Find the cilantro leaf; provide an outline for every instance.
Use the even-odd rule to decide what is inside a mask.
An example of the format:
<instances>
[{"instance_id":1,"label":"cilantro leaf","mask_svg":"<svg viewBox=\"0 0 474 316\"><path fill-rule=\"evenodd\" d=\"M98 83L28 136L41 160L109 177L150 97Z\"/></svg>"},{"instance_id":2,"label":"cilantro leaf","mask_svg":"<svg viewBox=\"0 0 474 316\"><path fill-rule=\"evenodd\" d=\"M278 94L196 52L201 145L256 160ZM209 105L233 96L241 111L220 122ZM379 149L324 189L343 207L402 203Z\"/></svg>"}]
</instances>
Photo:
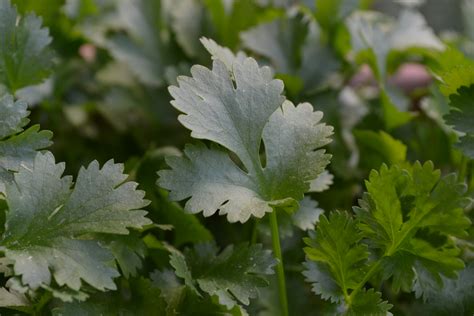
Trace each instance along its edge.
<instances>
[{"instance_id":1,"label":"cilantro leaf","mask_svg":"<svg viewBox=\"0 0 474 316\"><path fill-rule=\"evenodd\" d=\"M165 157L170 156L175 156L180 154L178 150L167 148L150 151L147 153L140 163L136 171L136 180L147 193L147 198L151 200L150 211L148 215L155 223L165 224L169 224L173 226L173 244L176 248L189 243L194 244L213 240L212 234L200 221L197 217L184 211L182 207L176 202L171 202L168 198L168 192L156 186L156 170L162 169L166 166Z\"/></svg>"},{"instance_id":2,"label":"cilantro leaf","mask_svg":"<svg viewBox=\"0 0 474 316\"><path fill-rule=\"evenodd\" d=\"M364 290L358 292L354 297L349 308L345 311L344 315L352 316L363 315L381 315L379 316L390 314L387 312L391 309L392 305L387 303L386 301L382 301L380 292L375 292L373 288L366 291Z\"/></svg>"},{"instance_id":3,"label":"cilantro leaf","mask_svg":"<svg viewBox=\"0 0 474 316\"><path fill-rule=\"evenodd\" d=\"M202 34L205 15L204 5L200 1L192 0L185 0L170 4L166 11L168 11L170 16L170 25L176 35L176 40L186 53L188 56L195 57L201 57L202 53L202 47L199 41L199 38Z\"/></svg>"},{"instance_id":4,"label":"cilantro leaf","mask_svg":"<svg viewBox=\"0 0 474 316\"><path fill-rule=\"evenodd\" d=\"M299 209L292 215L292 220L295 226L296 226L303 230L308 230L313 229L316 223L319 219L320 215L324 213L324 210L318 207L318 203L310 198L306 197L300 201L299 205Z\"/></svg>"},{"instance_id":5,"label":"cilantro leaf","mask_svg":"<svg viewBox=\"0 0 474 316\"><path fill-rule=\"evenodd\" d=\"M291 16L285 16L270 22L261 24L241 34L242 41L245 47L269 60L275 68L278 73L291 76L296 80L302 80L304 90L312 90L317 88L327 80L329 75L338 69L339 63L331 50L323 41L321 37L321 31L317 23L311 17L307 16L302 17L299 15ZM320 61L316 64L314 60Z\"/></svg>"},{"instance_id":6,"label":"cilantro leaf","mask_svg":"<svg viewBox=\"0 0 474 316\"><path fill-rule=\"evenodd\" d=\"M474 264L470 263L466 268L460 271L459 276L455 279L450 279L443 276L441 283L434 279L430 273L423 269L417 269L417 278L414 287L415 293L418 297L422 296L425 303L423 307L431 313L437 315L445 315L451 313L455 313L466 315L474 312Z\"/></svg>"},{"instance_id":7,"label":"cilantro leaf","mask_svg":"<svg viewBox=\"0 0 474 316\"><path fill-rule=\"evenodd\" d=\"M254 59L232 54L224 49L216 50L213 44L214 61L212 70L199 66L194 66L191 71L193 77L179 77L179 87L170 87L170 92L175 99L171 104L184 113L178 118L183 125L191 130L191 136L200 139L207 139L219 144L236 154L242 163L244 170L230 158L227 151L214 146L209 149L203 144L185 147L185 157L170 157L166 160L172 169L160 171L159 185L170 191L170 199L181 200L190 197L186 204L186 209L194 214L202 211L205 216L213 215L217 210L227 215L230 222L246 222L251 215L261 217L275 206L295 208L296 204L310 188L310 183L322 173L330 158L321 147L329 143L333 128L320 123L322 113L313 111L312 105L305 103L295 106L281 95L283 87L281 81L271 79L271 70L267 67L259 67ZM259 154L262 141L265 145L266 163L264 168ZM219 59L223 56L225 63Z\"/></svg>"},{"instance_id":8,"label":"cilantro leaf","mask_svg":"<svg viewBox=\"0 0 474 316\"><path fill-rule=\"evenodd\" d=\"M41 28L41 19L32 14L26 16L21 18L17 16L17 10L11 5L9 0L0 0L0 18L2 22L0 25L0 83L5 85L10 92L13 93L21 88L39 83L48 76L52 65L52 53L48 46L51 42L48 29Z\"/></svg>"},{"instance_id":9,"label":"cilantro leaf","mask_svg":"<svg viewBox=\"0 0 474 316\"><path fill-rule=\"evenodd\" d=\"M140 278L129 280L129 286L116 292L101 293L85 302L81 302L65 303L53 309L52 315L57 316L68 315L66 316L101 315L105 316L122 315L126 316L139 315L166 315L165 310L166 304L160 296L161 292L159 288L155 286L151 280L142 277Z\"/></svg>"},{"instance_id":10,"label":"cilantro leaf","mask_svg":"<svg viewBox=\"0 0 474 316\"><path fill-rule=\"evenodd\" d=\"M28 306L31 304L30 303L25 295L14 290L9 290L3 287L0 287L0 307L9 307Z\"/></svg>"},{"instance_id":11,"label":"cilantro leaf","mask_svg":"<svg viewBox=\"0 0 474 316\"><path fill-rule=\"evenodd\" d=\"M199 294L197 294L181 283L176 276L173 271L166 269L165 270L152 272L150 276L153 282L153 284L161 290L161 297L167 302L166 315L200 315L204 316L213 315L244 316L248 315L241 305L236 305L232 310L228 310L225 306L220 305L213 297L203 297Z\"/></svg>"},{"instance_id":12,"label":"cilantro leaf","mask_svg":"<svg viewBox=\"0 0 474 316\"><path fill-rule=\"evenodd\" d=\"M370 249L378 253L383 262L382 266L384 278L393 277L393 287L397 290L401 288L407 290L413 282L414 278L411 267L416 263L420 264L438 279L442 276L455 277L456 271L463 268L463 262L458 257L460 251L447 236L464 236L471 222L465 215L463 209L468 201L462 196L466 190L465 185L457 183L455 175L449 175L440 179L440 172L434 169L432 163L428 162L423 165L419 163L404 169L397 166L388 167L384 164L379 171L372 171L366 185L368 191L359 202L360 207L354 208L365 238L370 239Z\"/></svg>"},{"instance_id":13,"label":"cilantro leaf","mask_svg":"<svg viewBox=\"0 0 474 316\"><path fill-rule=\"evenodd\" d=\"M451 47L444 51L433 54L434 61L430 66L431 70L435 73L439 83L440 90L446 97L456 93L463 86L470 86L474 84L474 61L466 56L464 53Z\"/></svg>"},{"instance_id":14,"label":"cilantro leaf","mask_svg":"<svg viewBox=\"0 0 474 316\"><path fill-rule=\"evenodd\" d=\"M377 77L380 90L386 128L391 129L404 124L411 120L412 114L406 112L403 104L399 104L392 91L386 87L389 54L397 51L402 52L406 52L414 48L420 48L429 52L436 51L442 51L444 46L427 25L422 15L414 11L406 9L402 11L396 22L379 13L367 11L354 13L347 19L347 24L351 37L352 48L357 61L368 63Z\"/></svg>"},{"instance_id":15,"label":"cilantro leaf","mask_svg":"<svg viewBox=\"0 0 474 316\"><path fill-rule=\"evenodd\" d=\"M118 2L118 17L124 27L127 34L115 34L110 37L106 45L114 58L120 62L126 64L137 78L143 83L152 86L162 86L165 80L164 75L166 67L174 62L169 35L163 27L162 8L160 1L146 0L125 0Z\"/></svg>"},{"instance_id":16,"label":"cilantro leaf","mask_svg":"<svg viewBox=\"0 0 474 316\"><path fill-rule=\"evenodd\" d=\"M18 171L21 165L31 165L36 155L37 151L45 148L51 145L51 141L52 133L48 131L39 131L39 125L33 126L23 132L23 127L29 123L28 117L27 104L22 101L14 101L13 97L7 94L0 98L0 192L4 192L4 183L13 180L10 171Z\"/></svg>"},{"instance_id":17,"label":"cilantro leaf","mask_svg":"<svg viewBox=\"0 0 474 316\"><path fill-rule=\"evenodd\" d=\"M309 264L305 265L310 269L304 273L308 280L314 283L313 289L317 294L321 294L325 299L329 299L334 302L339 302L343 299L347 299L350 290L355 288L362 279L364 270L366 266L369 253L366 245L359 243L363 236L358 229L355 221L346 212L332 212L328 218L323 214L320 218L315 237L303 240L308 246L304 250L309 260L316 262L316 265ZM337 283L338 289L334 288Z\"/></svg>"},{"instance_id":18,"label":"cilantro leaf","mask_svg":"<svg viewBox=\"0 0 474 316\"><path fill-rule=\"evenodd\" d=\"M142 265L142 260L145 256L146 252L146 246L138 232L133 231L126 235L118 235L120 236L113 235L109 236L107 235L103 238L116 260L121 270L123 276L127 278L137 275L137 271Z\"/></svg>"},{"instance_id":19,"label":"cilantro leaf","mask_svg":"<svg viewBox=\"0 0 474 316\"><path fill-rule=\"evenodd\" d=\"M468 156L474 160L474 128L473 124L474 114L474 106L472 99L474 96L474 84L469 87L461 87L456 94L450 96L450 103L451 109L449 114L445 116L446 121L448 125L452 125L455 129L465 134L465 135L460 138L460 143L456 145Z\"/></svg>"},{"instance_id":20,"label":"cilantro leaf","mask_svg":"<svg viewBox=\"0 0 474 316\"><path fill-rule=\"evenodd\" d=\"M445 47L433 32L426 24L424 17L418 12L410 10L403 10L396 22L379 13L367 11L361 11L353 13L346 22L351 35L352 48L357 55L368 51L370 55L368 62L372 67L379 79L385 78L386 74L386 65L389 52L397 50L401 51L416 47L437 51L442 51Z\"/></svg>"},{"instance_id":21,"label":"cilantro leaf","mask_svg":"<svg viewBox=\"0 0 474 316\"><path fill-rule=\"evenodd\" d=\"M296 49L301 46L303 38L300 34L306 34L306 26L301 22L301 18L297 17L288 18L284 17L267 23L263 23L241 34L242 41L246 48L250 49L260 55L269 59L277 71L283 73L292 73L297 67Z\"/></svg>"},{"instance_id":22,"label":"cilantro leaf","mask_svg":"<svg viewBox=\"0 0 474 316\"><path fill-rule=\"evenodd\" d=\"M354 134L361 153L360 164L368 169L377 168L377 169L384 163L392 164L403 163L406 159L407 147L400 141L383 131L376 132L368 130L354 130Z\"/></svg>"},{"instance_id":23,"label":"cilantro leaf","mask_svg":"<svg viewBox=\"0 0 474 316\"><path fill-rule=\"evenodd\" d=\"M178 277L185 279L185 284L198 293L198 288L211 296L217 296L220 304L224 305L229 309L235 307L239 302L247 306L250 302L249 299L257 297L259 287L269 286L264 277L266 275L273 274L273 268L276 264L276 260L272 257L271 252L267 250L262 250L262 245L258 245L246 246L248 245L229 246L218 254L218 249L213 243L197 244L194 249L185 249L184 254L176 253L172 253L170 263L174 268Z\"/></svg>"},{"instance_id":24,"label":"cilantro leaf","mask_svg":"<svg viewBox=\"0 0 474 316\"><path fill-rule=\"evenodd\" d=\"M97 233L118 234L128 234L128 228L139 228L151 222L143 216L147 213L138 209L147 205L147 201L143 200L144 193L135 190L136 184L131 182L123 183L127 176L122 173L122 166L109 161L100 170L98 162L92 162L88 167L80 170L74 189L71 190L72 177L62 177L65 168L64 164L56 164L51 153L38 153L31 167L24 166L14 176L14 182L6 184L6 199L8 207L4 234L0 243L7 258L12 260L15 274L21 275L23 283L33 289L43 286L48 286L52 281L52 276L59 286L66 286L75 291L81 289L81 279L99 290L116 289L112 279L119 273L110 266L113 256L95 240L82 239L81 236Z\"/></svg>"}]
</instances>

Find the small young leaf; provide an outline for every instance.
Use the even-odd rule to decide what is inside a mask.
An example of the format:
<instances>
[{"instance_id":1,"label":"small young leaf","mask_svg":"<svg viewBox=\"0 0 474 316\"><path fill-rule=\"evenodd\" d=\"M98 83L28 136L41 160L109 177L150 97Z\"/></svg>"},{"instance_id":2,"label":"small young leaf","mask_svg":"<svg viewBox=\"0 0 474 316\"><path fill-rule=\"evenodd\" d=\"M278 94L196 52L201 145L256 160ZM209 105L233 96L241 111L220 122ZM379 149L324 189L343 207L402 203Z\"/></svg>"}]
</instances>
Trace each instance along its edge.
<instances>
[{"instance_id":1,"label":"small young leaf","mask_svg":"<svg viewBox=\"0 0 474 316\"><path fill-rule=\"evenodd\" d=\"M350 289L354 289L358 282L362 281L363 272L366 267L368 256L367 246L358 242L362 239L362 235L353 219L346 212L332 212L327 219L323 214L320 218L316 233L315 238L306 238L305 243L309 246L304 249L309 259L316 262L316 265L306 265L309 269L305 274L308 280L314 283L313 288L315 292L334 302L339 302L348 295ZM336 291L335 287L335 283L339 287Z\"/></svg>"},{"instance_id":2,"label":"small young leaf","mask_svg":"<svg viewBox=\"0 0 474 316\"><path fill-rule=\"evenodd\" d=\"M354 297L351 305L343 315L351 316L366 315L379 315L381 316L389 314L387 312L391 309L392 305L387 303L386 301L382 301L380 292L375 292L374 289L370 289L366 291L365 290L358 292L356 296Z\"/></svg>"},{"instance_id":3,"label":"small young leaf","mask_svg":"<svg viewBox=\"0 0 474 316\"><path fill-rule=\"evenodd\" d=\"M191 136L200 139L208 139L221 145L237 155L243 165L243 169L231 159L227 152L216 147L208 148L204 145L186 146L184 157L170 157L167 161L172 169L160 171L159 185L171 191L170 196L174 201L189 198L185 208L192 213L202 212L207 217L220 210L220 214L227 214L229 222L245 222L253 215L260 218L274 207L294 209L297 203L310 188L310 183L322 173L330 158L321 147L329 143L332 128L320 123L322 112L314 112L311 104L305 103L295 106L281 95L283 87L280 81L272 79L270 69L266 67L260 68L254 59L232 54L224 49L215 50L215 43L207 41L208 46L212 44L215 59L212 70L199 66L194 66L191 71L193 78L183 77L178 78L179 87L170 87L170 93L176 98L171 104L184 113L178 118L183 125L192 131ZM262 140L265 145L266 163L264 168L259 153Z\"/></svg>"},{"instance_id":4,"label":"small young leaf","mask_svg":"<svg viewBox=\"0 0 474 316\"><path fill-rule=\"evenodd\" d=\"M183 255L179 253L172 253L171 258L171 263L175 270L178 276L185 279L186 284L196 292L198 288L211 296L217 296L220 304L224 305L229 309L234 308L239 302L245 305L250 303L250 298L256 298L258 293L258 288L268 286L268 282L265 280L264 275L268 275L273 273L273 268L276 264L276 260L271 256L271 252L267 250L262 250L262 245L245 246L247 245L229 246L219 253L217 247L213 244L208 243L196 245L194 249L186 249Z\"/></svg>"},{"instance_id":5,"label":"small young leaf","mask_svg":"<svg viewBox=\"0 0 474 316\"><path fill-rule=\"evenodd\" d=\"M292 220L295 226L296 226L303 230L308 230L313 229L321 214L323 214L324 210L318 207L318 203L310 198L306 196L299 204L299 208L292 216Z\"/></svg>"}]
</instances>

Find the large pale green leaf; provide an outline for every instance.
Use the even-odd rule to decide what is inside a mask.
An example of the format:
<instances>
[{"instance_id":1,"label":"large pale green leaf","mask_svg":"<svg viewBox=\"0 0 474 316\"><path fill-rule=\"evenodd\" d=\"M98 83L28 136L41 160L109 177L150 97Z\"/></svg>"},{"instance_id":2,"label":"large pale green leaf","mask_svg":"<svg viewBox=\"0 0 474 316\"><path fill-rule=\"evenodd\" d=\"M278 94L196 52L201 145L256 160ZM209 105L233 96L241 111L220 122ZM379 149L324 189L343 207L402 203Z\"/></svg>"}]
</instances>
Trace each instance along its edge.
<instances>
[{"instance_id":1,"label":"large pale green leaf","mask_svg":"<svg viewBox=\"0 0 474 316\"><path fill-rule=\"evenodd\" d=\"M0 244L7 257L12 260L15 274L21 275L23 283L34 289L38 287L51 285L53 276L56 284L75 290L80 290L82 280L96 288L102 290L116 288L113 279L119 273L112 267L113 255L95 240L80 238L95 233L120 234L128 234L128 228L139 228L151 222L143 216L147 213L138 209L147 205L147 201L143 200L144 192L135 190L137 183L125 182L127 176L122 173L123 167L110 161L100 168L98 162L92 162L88 168L81 169L73 190L71 176L61 177L64 170L64 164L56 164L51 153L38 153L31 167L23 166L14 176L14 182L6 184L6 199L8 206L6 218L5 231Z\"/></svg>"},{"instance_id":2,"label":"large pale green leaf","mask_svg":"<svg viewBox=\"0 0 474 316\"><path fill-rule=\"evenodd\" d=\"M249 304L251 298L256 298L258 293L258 288L268 286L265 275L273 274L273 267L276 263L269 250L263 250L261 245L255 245L249 246L245 245L229 246L219 253L217 247L213 244L207 243L196 245L194 249L189 249L185 250L184 255L179 253L172 253L170 262L176 271L176 275L185 280L186 285L196 291L200 290L212 296L217 296L220 304L224 305L229 309L234 308L239 302L245 305Z\"/></svg>"},{"instance_id":3,"label":"large pale green leaf","mask_svg":"<svg viewBox=\"0 0 474 316\"><path fill-rule=\"evenodd\" d=\"M170 191L170 197L175 200L182 200L190 197L185 208L192 213L202 212L207 217L220 210L220 214L226 214L231 222L246 222L251 215L260 217L278 207L295 209L296 204L310 188L310 183L322 173L330 158L321 147L329 143L332 128L320 123L322 113L313 111L312 105L305 103L295 106L281 95L283 87L281 81L272 79L270 68L259 67L254 59L239 55L235 56L225 49L216 49L215 42L203 42L212 44L211 50L215 58L212 71L202 66L194 66L191 71L193 77L179 77L179 87L171 87L170 92L175 99L172 104L183 113L178 118L183 125L191 130L191 134L194 138L211 140L236 154L244 166L239 166L224 149L217 147L210 148L202 144L186 147L184 157L169 157L168 162L172 170L161 170L159 184ZM265 168L262 163L259 151L263 140L265 147Z\"/></svg>"},{"instance_id":4,"label":"large pale green leaf","mask_svg":"<svg viewBox=\"0 0 474 316\"><path fill-rule=\"evenodd\" d=\"M36 84L46 78L52 65L52 54L48 47L51 41L48 30L41 27L41 19L32 14L30 14L25 17L19 17L15 8L12 7L9 0L0 0L0 83L6 86L9 91L13 93L23 87Z\"/></svg>"}]
</instances>

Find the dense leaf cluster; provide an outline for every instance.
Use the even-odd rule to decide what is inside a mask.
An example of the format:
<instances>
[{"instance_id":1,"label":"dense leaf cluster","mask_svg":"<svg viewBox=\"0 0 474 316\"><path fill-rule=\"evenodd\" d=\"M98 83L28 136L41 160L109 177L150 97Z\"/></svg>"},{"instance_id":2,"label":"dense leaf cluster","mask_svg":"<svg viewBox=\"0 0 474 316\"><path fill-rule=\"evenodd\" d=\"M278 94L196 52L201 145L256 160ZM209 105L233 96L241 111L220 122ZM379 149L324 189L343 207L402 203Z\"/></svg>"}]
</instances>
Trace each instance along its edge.
<instances>
[{"instance_id":1,"label":"dense leaf cluster","mask_svg":"<svg viewBox=\"0 0 474 316\"><path fill-rule=\"evenodd\" d=\"M392 5L385 1L321 0L0 0L0 315L471 315L474 311L474 236L472 204L474 189L474 0L457 0L444 7L442 2L404 1ZM453 7L463 16L449 17ZM443 29L457 30L446 35ZM437 10L444 16L431 15Z\"/></svg>"}]
</instances>

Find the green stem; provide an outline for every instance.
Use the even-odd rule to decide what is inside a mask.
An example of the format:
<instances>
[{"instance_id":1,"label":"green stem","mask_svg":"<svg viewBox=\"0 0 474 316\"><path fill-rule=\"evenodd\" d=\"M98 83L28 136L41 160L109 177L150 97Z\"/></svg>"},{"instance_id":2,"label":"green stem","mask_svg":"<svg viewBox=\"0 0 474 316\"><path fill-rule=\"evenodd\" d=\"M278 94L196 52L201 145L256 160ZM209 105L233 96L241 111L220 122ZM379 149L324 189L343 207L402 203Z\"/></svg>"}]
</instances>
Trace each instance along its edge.
<instances>
[{"instance_id":1,"label":"green stem","mask_svg":"<svg viewBox=\"0 0 474 316\"><path fill-rule=\"evenodd\" d=\"M270 215L270 223L272 236L272 240L273 250L276 257L279 261L277 265L277 273L279 293L279 297L283 316L288 316L288 305L286 289L284 268L280 242L277 215L277 210L275 209Z\"/></svg>"},{"instance_id":2,"label":"green stem","mask_svg":"<svg viewBox=\"0 0 474 316\"><path fill-rule=\"evenodd\" d=\"M258 219L255 219L253 224L250 243L252 245L256 244L258 236Z\"/></svg>"},{"instance_id":3,"label":"green stem","mask_svg":"<svg viewBox=\"0 0 474 316\"><path fill-rule=\"evenodd\" d=\"M366 274L363 280L357 284L357 285L351 293L349 297L349 304L351 303L355 296L358 292L372 277L377 271L381 264L382 260L380 260L373 264L372 266Z\"/></svg>"},{"instance_id":4,"label":"green stem","mask_svg":"<svg viewBox=\"0 0 474 316\"><path fill-rule=\"evenodd\" d=\"M467 174L468 168L469 159L464 155L463 155L461 160L459 174L459 181L464 182Z\"/></svg>"}]
</instances>

